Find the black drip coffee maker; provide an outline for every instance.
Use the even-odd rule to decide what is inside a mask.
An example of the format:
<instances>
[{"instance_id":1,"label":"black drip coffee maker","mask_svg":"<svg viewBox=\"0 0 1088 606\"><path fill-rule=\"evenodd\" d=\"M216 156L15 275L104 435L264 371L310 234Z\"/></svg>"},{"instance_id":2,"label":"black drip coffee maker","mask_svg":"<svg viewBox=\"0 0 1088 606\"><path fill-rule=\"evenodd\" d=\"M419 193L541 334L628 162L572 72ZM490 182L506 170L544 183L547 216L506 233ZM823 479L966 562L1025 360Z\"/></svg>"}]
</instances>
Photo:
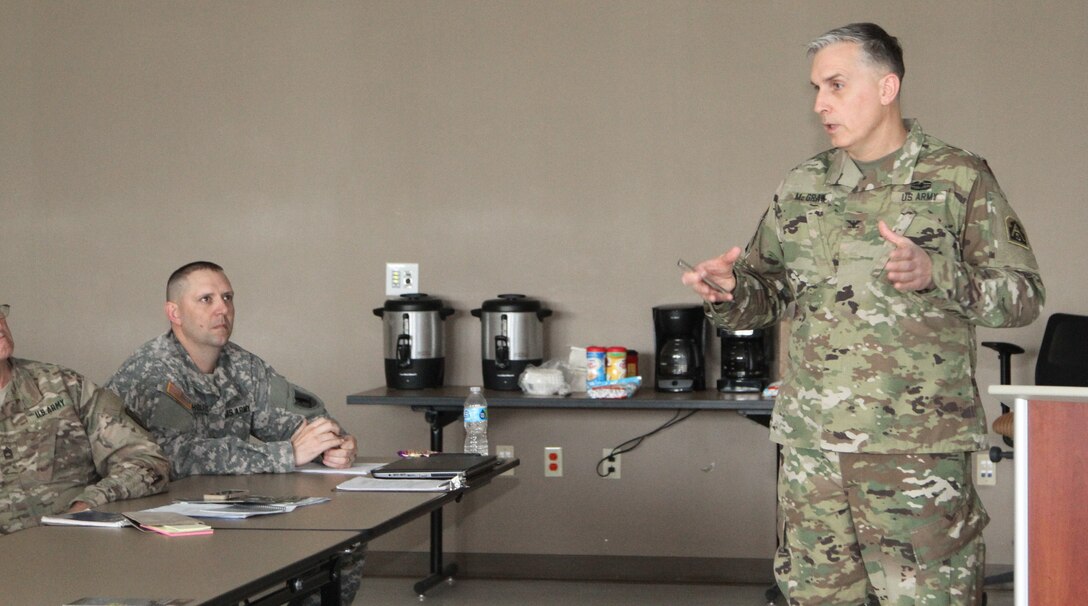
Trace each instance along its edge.
<instances>
[{"instance_id":1,"label":"black drip coffee maker","mask_svg":"<svg viewBox=\"0 0 1088 606\"><path fill-rule=\"evenodd\" d=\"M656 361L655 368L655 390L666 392L687 392L705 390L705 348L706 336L704 311L702 305L666 305L653 307Z\"/></svg>"},{"instance_id":2,"label":"black drip coffee maker","mask_svg":"<svg viewBox=\"0 0 1088 606\"><path fill-rule=\"evenodd\" d=\"M720 392L761 392L770 382L770 362L774 357L774 331L770 329L760 329L732 331L718 328L717 333L721 340L721 377L716 384Z\"/></svg>"}]
</instances>

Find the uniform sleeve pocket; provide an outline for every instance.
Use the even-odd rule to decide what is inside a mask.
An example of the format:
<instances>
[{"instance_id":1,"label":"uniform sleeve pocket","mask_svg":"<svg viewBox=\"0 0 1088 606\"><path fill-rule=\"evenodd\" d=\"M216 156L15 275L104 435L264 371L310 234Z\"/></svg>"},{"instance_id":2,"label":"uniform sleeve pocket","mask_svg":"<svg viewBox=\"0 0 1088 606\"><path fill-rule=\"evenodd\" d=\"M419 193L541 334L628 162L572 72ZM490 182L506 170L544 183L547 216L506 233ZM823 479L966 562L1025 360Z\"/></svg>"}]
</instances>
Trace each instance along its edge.
<instances>
[{"instance_id":1,"label":"uniform sleeve pocket","mask_svg":"<svg viewBox=\"0 0 1088 606\"><path fill-rule=\"evenodd\" d=\"M149 419L149 424L152 429L167 429L182 432L187 432L192 430L195 424L193 414L168 395L164 394L159 394L153 405L153 409Z\"/></svg>"}]
</instances>

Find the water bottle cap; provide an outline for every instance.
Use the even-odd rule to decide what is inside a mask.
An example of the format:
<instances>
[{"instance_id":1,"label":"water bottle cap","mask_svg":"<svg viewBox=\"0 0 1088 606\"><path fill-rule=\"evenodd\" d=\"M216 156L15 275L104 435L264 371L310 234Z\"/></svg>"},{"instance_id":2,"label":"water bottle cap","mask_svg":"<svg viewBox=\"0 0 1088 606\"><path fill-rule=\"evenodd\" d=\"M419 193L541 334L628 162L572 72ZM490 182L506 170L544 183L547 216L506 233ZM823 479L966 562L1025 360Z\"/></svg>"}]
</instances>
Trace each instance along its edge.
<instances>
[{"instance_id":1,"label":"water bottle cap","mask_svg":"<svg viewBox=\"0 0 1088 606\"><path fill-rule=\"evenodd\" d=\"M481 387L475 386L471 387L470 388L470 393L476 394L481 392Z\"/></svg>"}]
</instances>

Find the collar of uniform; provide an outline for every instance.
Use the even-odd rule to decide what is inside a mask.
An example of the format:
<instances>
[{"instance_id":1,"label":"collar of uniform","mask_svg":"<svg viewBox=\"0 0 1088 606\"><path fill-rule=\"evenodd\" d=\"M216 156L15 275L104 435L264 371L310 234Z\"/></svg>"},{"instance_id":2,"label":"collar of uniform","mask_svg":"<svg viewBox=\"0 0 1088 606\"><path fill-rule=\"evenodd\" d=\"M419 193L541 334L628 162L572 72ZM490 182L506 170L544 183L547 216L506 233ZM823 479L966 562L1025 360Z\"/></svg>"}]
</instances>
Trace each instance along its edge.
<instances>
[{"instance_id":1,"label":"collar of uniform","mask_svg":"<svg viewBox=\"0 0 1088 606\"><path fill-rule=\"evenodd\" d=\"M171 330L166 335L171 347L176 351L176 359L181 361L189 370L187 382L195 389L212 395L221 393L224 389L238 391L232 376L230 351L233 344L229 342L221 349L216 368L210 373L205 373L198 368L191 357Z\"/></svg>"},{"instance_id":2,"label":"collar of uniform","mask_svg":"<svg viewBox=\"0 0 1088 606\"><path fill-rule=\"evenodd\" d=\"M923 146L925 134L917 120L911 119L905 119L904 126L908 131L907 138L899 153L886 180L878 185L906 185L911 182L914 169ZM842 149L836 149L832 156L832 160L827 173L827 184L854 188L860 180L862 175L856 165Z\"/></svg>"},{"instance_id":3,"label":"collar of uniform","mask_svg":"<svg viewBox=\"0 0 1088 606\"><path fill-rule=\"evenodd\" d=\"M39 402L43 396L37 382L23 367L25 360L9 357L12 368L12 379L8 387L8 395L4 407L8 409L20 405L20 402Z\"/></svg>"},{"instance_id":4,"label":"collar of uniform","mask_svg":"<svg viewBox=\"0 0 1088 606\"><path fill-rule=\"evenodd\" d=\"M178 358L184 360L187 366L201 374L205 374L196 365L189 354L182 345L172 330L170 330L165 335ZM221 348L217 364L217 368L225 365L229 365L230 355L230 350L233 345L229 340L226 345Z\"/></svg>"}]
</instances>

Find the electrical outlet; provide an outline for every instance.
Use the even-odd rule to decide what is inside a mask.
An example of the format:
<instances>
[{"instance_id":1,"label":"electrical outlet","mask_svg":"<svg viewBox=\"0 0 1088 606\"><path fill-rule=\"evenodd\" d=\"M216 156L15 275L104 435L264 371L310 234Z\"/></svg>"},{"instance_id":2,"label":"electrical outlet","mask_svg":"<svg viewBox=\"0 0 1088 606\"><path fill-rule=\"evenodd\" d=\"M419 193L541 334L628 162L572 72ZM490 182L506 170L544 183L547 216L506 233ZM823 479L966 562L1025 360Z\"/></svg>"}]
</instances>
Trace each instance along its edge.
<instances>
[{"instance_id":1,"label":"electrical outlet","mask_svg":"<svg viewBox=\"0 0 1088 606\"><path fill-rule=\"evenodd\" d=\"M418 263L398 263L386 262L386 296L397 296L403 294L419 293L419 267Z\"/></svg>"},{"instance_id":2,"label":"electrical outlet","mask_svg":"<svg viewBox=\"0 0 1088 606\"><path fill-rule=\"evenodd\" d=\"M621 454L610 455L612 448L604 448L602 452L602 457L608 459L601 464L601 471L606 474L602 477L606 479L615 479L617 480L621 478Z\"/></svg>"},{"instance_id":3,"label":"electrical outlet","mask_svg":"<svg viewBox=\"0 0 1088 606\"><path fill-rule=\"evenodd\" d=\"M562 447L545 447L545 469L544 473L545 477L562 477L563 473Z\"/></svg>"},{"instance_id":4,"label":"electrical outlet","mask_svg":"<svg viewBox=\"0 0 1088 606\"><path fill-rule=\"evenodd\" d=\"M988 452L975 453L975 484L982 486L992 486L996 485L996 465L989 457Z\"/></svg>"},{"instance_id":5,"label":"electrical outlet","mask_svg":"<svg viewBox=\"0 0 1088 606\"><path fill-rule=\"evenodd\" d=\"M501 459L511 459L515 458L514 451L514 446L510 445L496 445L495 450L496 456ZM511 476L515 475L516 466L504 472L500 475Z\"/></svg>"}]
</instances>

